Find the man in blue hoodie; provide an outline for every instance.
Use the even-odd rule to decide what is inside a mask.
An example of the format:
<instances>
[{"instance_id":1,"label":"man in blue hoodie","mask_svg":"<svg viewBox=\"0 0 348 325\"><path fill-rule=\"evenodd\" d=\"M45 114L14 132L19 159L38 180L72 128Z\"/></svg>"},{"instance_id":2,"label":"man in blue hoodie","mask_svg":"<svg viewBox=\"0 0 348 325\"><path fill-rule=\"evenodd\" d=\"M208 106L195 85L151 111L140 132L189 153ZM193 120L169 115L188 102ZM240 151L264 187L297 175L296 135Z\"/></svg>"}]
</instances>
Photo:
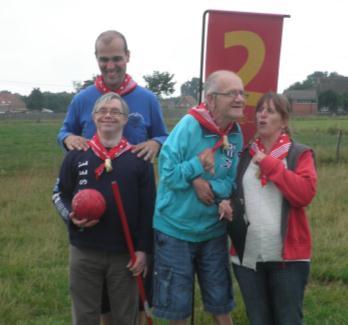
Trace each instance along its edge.
<instances>
[{"instance_id":1,"label":"man in blue hoodie","mask_svg":"<svg viewBox=\"0 0 348 325\"><path fill-rule=\"evenodd\" d=\"M228 198L233 190L239 154L243 144L241 129L236 121L242 118L245 104L245 94L242 81L237 75L229 71L222 70L212 73L207 79L205 85L205 101L196 107L191 108L186 116L182 118L172 131L163 146L159 158L159 172L160 176L154 216L155 240L154 291L153 303L155 316L170 320L169 324L176 325L186 324L191 311L194 274L197 273L205 310L212 314L217 324L233 324L229 314L234 305L230 274L226 228L226 221L223 215L219 216L218 203L224 198Z\"/></svg>"},{"instance_id":2,"label":"man in blue hoodie","mask_svg":"<svg viewBox=\"0 0 348 325\"><path fill-rule=\"evenodd\" d=\"M120 94L129 107L129 119L124 131L124 135L131 144L135 145L133 151L146 160L152 160L157 155L162 144L167 137L167 133L159 103L155 95L149 90L138 85L126 71L127 65L130 58L130 52L125 37L119 32L110 30L102 33L98 37L95 44L95 54L101 74L96 79L94 84L82 90L77 94L74 97L68 108L67 114L58 135L58 142L68 150L76 149L79 150L87 150L87 140L91 138L96 132L95 125L91 117L92 110L96 100L106 93L111 91Z\"/></svg>"}]
</instances>

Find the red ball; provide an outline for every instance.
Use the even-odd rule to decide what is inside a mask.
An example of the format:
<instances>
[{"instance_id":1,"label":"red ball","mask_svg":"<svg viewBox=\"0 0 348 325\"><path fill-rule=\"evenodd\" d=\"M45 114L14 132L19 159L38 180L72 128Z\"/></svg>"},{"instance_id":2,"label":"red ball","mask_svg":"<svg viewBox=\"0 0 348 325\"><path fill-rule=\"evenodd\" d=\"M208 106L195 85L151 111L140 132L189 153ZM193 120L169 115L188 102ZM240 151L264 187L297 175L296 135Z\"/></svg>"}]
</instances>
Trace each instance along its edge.
<instances>
[{"instance_id":1,"label":"red ball","mask_svg":"<svg viewBox=\"0 0 348 325\"><path fill-rule=\"evenodd\" d=\"M77 219L89 219L87 220L99 219L104 213L106 209L106 202L104 196L98 191L94 189L84 189L76 193L72 201L72 209L74 213L74 217Z\"/></svg>"}]
</instances>

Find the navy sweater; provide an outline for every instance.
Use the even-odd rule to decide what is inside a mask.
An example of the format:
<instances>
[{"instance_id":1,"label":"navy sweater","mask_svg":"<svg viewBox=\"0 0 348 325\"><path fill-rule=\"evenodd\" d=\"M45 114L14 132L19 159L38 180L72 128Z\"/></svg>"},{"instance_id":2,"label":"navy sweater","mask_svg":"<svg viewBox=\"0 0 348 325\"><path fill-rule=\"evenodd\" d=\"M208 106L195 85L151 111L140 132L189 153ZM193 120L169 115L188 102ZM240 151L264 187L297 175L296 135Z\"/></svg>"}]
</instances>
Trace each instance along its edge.
<instances>
[{"instance_id":1,"label":"navy sweater","mask_svg":"<svg viewBox=\"0 0 348 325\"><path fill-rule=\"evenodd\" d=\"M67 154L62 164L59 177L54 188L52 200L59 213L68 226L70 243L75 246L82 248L88 248L123 253L128 252L123 230L111 185L111 181L117 181L134 244L136 251L152 252L153 238L152 222L155 198L155 184L152 164L136 157L136 155L128 151L112 161L113 170L108 173L104 171L97 181L94 170L103 162L90 149L85 152L73 150ZM74 225L69 218L72 198L78 191L87 188L92 188L101 192L106 200L107 208L100 220L95 226L82 229Z\"/></svg>"}]
</instances>

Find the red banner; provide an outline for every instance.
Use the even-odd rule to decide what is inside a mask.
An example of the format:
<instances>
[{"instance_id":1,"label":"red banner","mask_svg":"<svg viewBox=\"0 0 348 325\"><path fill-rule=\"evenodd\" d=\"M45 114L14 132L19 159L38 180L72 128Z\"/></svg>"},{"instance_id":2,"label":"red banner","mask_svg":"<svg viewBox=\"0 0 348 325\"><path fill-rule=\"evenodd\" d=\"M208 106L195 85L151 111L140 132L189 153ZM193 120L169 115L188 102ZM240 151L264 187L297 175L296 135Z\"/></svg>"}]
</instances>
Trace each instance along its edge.
<instances>
[{"instance_id":1,"label":"red banner","mask_svg":"<svg viewBox=\"0 0 348 325\"><path fill-rule=\"evenodd\" d=\"M249 94L245 111L245 117L241 124L246 144L255 133L254 116L256 103L263 93L270 91L277 91L278 76L281 42L283 22L283 18L289 16L281 15L220 11L208 10L203 17L208 13L208 23L206 43L205 62L205 76L207 77L211 72L222 69L232 70L238 74L242 79L246 90Z\"/></svg>"}]
</instances>

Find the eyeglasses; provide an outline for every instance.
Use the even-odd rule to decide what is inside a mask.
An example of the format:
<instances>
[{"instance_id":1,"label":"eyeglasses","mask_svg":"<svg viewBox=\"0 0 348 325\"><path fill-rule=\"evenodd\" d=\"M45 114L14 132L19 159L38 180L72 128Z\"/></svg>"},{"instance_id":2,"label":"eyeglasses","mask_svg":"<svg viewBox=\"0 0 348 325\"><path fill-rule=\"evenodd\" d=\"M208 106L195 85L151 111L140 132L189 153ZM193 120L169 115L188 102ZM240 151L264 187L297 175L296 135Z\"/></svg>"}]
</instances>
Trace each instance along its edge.
<instances>
[{"instance_id":1,"label":"eyeglasses","mask_svg":"<svg viewBox=\"0 0 348 325\"><path fill-rule=\"evenodd\" d=\"M239 95L244 98L246 98L250 95L243 90L232 90L230 91L225 93L217 92L211 93L216 96L218 95L222 96L235 98Z\"/></svg>"},{"instance_id":2,"label":"eyeglasses","mask_svg":"<svg viewBox=\"0 0 348 325\"><path fill-rule=\"evenodd\" d=\"M95 112L96 113L102 115L104 115L111 114L109 115L113 117L125 115L128 115L116 109L107 110L107 109L102 108Z\"/></svg>"}]
</instances>

